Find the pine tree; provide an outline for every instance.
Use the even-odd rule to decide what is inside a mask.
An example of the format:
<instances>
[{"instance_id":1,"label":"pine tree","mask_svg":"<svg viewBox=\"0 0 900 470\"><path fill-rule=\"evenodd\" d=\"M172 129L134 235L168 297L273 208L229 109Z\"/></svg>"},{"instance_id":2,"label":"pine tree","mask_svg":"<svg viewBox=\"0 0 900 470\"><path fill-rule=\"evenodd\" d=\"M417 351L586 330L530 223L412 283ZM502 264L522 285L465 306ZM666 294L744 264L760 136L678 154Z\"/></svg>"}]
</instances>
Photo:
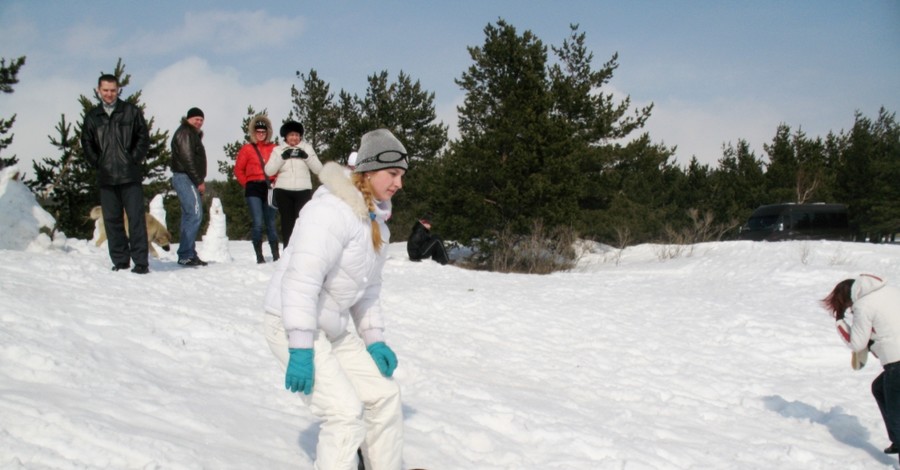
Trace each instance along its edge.
<instances>
[{"instance_id":1,"label":"pine tree","mask_svg":"<svg viewBox=\"0 0 900 470\"><path fill-rule=\"evenodd\" d=\"M330 91L330 85L322 80L315 69L311 69L308 76L299 72L295 72L303 85L299 91L295 86L291 86L291 94L294 105L289 116L304 125L304 134L303 139L313 146L318 156L324 159L338 159L341 155L332 155L332 145L340 129L339 118L339 110L333 102L333 95ZM346 163L348 152L343 157L342 163Z\"/></svg>"},{"instance_id":2,"label":"pine tree","mask_svg":"<svg viewBox=\"0 0 900 470\"><path fill-rule=\"evenodd\" d=\"M338 130L331 142L328 157L333 160L338 162L345 161L351 152L357 150L359 145L361 136L367 131L362 122L362 114L358 97L342 89L339 94L337 107L338 111Z\"/></svg>"},{"instance_id":3,"label":"pine tree","mask_svg":"<svg viewBox=\"0 0 900 470\"><path fill-rule=\"evenodd\" d=\"M368 77L368 86L366 96L358 102L361 115L360 130L364 132L378 128L388 128L401 140L409 153L412 165L434 158L447 140L447 129L445 125L435 123L434 93L423 90L418 80L414 82L410 76L401 71L395 82L389 83L387 70Z\"/></svg>"},{"instance_id":4,"label":"pine tree","mask_svg":"<svg viewBox=\"0 0 900 470\"><path fill-rule=\"evenodd\" d=\"M793 202L794 191L793 187L799 165L791 141L791 128L784 124L780 124L777 129L775 136L770 144L764 145L764 149L768 155L769 161L765 174L767 199L768 203L780 203Z\"/></svg>"},{"instance_id":5,"label":"pine tree","mask_svg":"<svg viewBox=\"0 0 900 470\"><path fill-rule=\"evenodd\" d=\"M643 125L652 107L637 110L633 117L626 117L630 100L615 104L611 95L598 92L610 79L617 65L617 55L596 71L592 65L593 56L585 47L585 37L573 24L570 37L559 48L553 47L558 62L550 65L545 45L529 31L519 34L514 27L502 20L485 28L485 40L482 46L468 48L473 63L456 82L467 94L459 112L460 140L452 144L447 155L442 158L440 179L445 197L435 202L455 230L448 236L464 241L486 237L492 231L508 229L517 234L528 234L537 219L549 230L581 221L581 227L592 231L595 211L607 209L610 201L595 184L599 175L613 165L619 156L608 141L625 137Z\"/></svg>"},{"instance_id":6,"label":"pine tree","mask_svg":"<svg viewBox=\"0 0 900 470\"><path fill-rule=\"evenodd\" d=\"M330 160L345 164L350 153L356 150L363 134L377 128L387 128L401 140L409 153L410 171L406 177L405 189L394 198L396 210L392 219L396 225L404 226L428 210L423 193L431 189L422 179L428 172L428 167L447 142L447 126L435 121L434 94L423 90L420 83L401 71L396 81L391 83L387 70L368 76L368 85L364 98L341 89L336 99L329 91L329 87L313 69L308 75L297 73L303 84L300 90L293 88L294 104L291 114L304 122L306 138L312 143L322 161Z\"/></svg>"},{"instance_id":7,"label":"pine tree","mask_svg":"<svg viewBox=\"0 0 900 470\"><path fill-rule=\"evenodd\" d=\"M900 179L900 127L896 121L895 115L881 107L877 121L873 121L857 111L854 125L850 132L844 136L845 142L837 174L838 194L850 208L851 226L858 231L860 238L872 241L879 241L883 239L893 239L900 230L900 187L897 183Z\"/></svg>"},{"instance_id":8,"label":"pine tree","mask_svg":"<svg viewBox=\"0 0 900 470\"><path fill-rule=\"evenodd\" d=\"M823 187L827 177L825 167L825 145L821 138L809 139L799 128L792 142L799 166L794 182L794 199L797 203L820 202L831 202L822 197L826 194Z\"/></svg>"},{"instance_id":9,"label":"pine tree","mask_svg":"<svg viewBox=\"0 0 900 470\"><path fill-rule=\"evenodd\" d=\"M73 127L62 114L55 128L57 135L49 137L51 145L60 151L60 157L56 158L45 157L42 164L33 162L34 179L26 182L36 194L40 205L57 219L54 231L62 231L69 236L81 238L89 238L93 230L93 222L87 216L91 208L99 203L96 185L96 171L89 165L75 163L81 155L79 131L73 131Z\"/></svg>"},{"instance_id":10,"label":"pine tree","mask_svg":"<svg viewBox=\"0 0 900 470\"><path fill-rule=\"evenodd\" d=\"M387 128L403 143L408 153L409 170L405 178L404 189L394 197L394 225L405 229L413 224L415 220L432 209L428 204L433 188L426 179L441 149L447 143L447 127L437 120L434 104L434 93L423 90L420 83L401 71L395 82L389 82L387 70L367 77L369 84L364 98L356 100L360 115L356 123L357 134L348 136L354 139L351 148L355 149L364 133L377 128Z\"/></svg>"},{"instance_id":11,"label":"pine tree","mask_svg":"<svg viewBox=\"0 0 900 470\"><path fill-rule=\"evenodd\" d=\"M684 172L685 177L684 184L679 192L680 199L679 203L679 207L688 209L693 208L701 210L710 209L711 205L710 177L711 171L709 165L700 163L696 156L693 156Z\"/></svg>"},{"instance_id":12,"label":"pine tree","mask_svg":"<svg viewBox=\"0 0 900 470\"><path fill-rule=\"evenodd\" d=\"M842 157L846 144L846 140L838 133L830 131L823 140L821 183L818 194L821 201L828 202L843 203L838 185L838 176L842 163Z\"/></svg>"},{"instance_id":13,"label":"pine tree","mask_svg":"<svg viewBox=\"0 0 900 470\"><path fill-rule=\"evenodd\" d=\"M302 89L291 87L294 105L290 114L305 125L305 139L312 144L322 160L331 160L345 164L350 153L356 149L363 134L377 128L388 128L404 143L413 162L419 162L433 158L446 143L447 128L443 124L435 123L434 94L424 91L419 83L401 71L396 82L390 82L387 70L368 76L368 86L364 98L341 89L336 100L327 83L323 81L314 69L307 74L296 73L303 83Z\"/></svg>"},{"instance_id":14,"label":"pine tree","mask_svg":"<svg viewBox=\"0 0 900 470\"><path fill-rule=\"evenodd\" d=\"M900 231L900 178L900 126L897 122L895 113L889 113L882 107L873 129L876 139L876 144L874 150L874 172L877 176L870 190L879 197L873 199L871 208L870 229L880 241L889 241L894 242Z\"/></svg>"},{"instance_id":15,"label":"pine tree","mask_svg":"<svg viewBox=\"0 0 900 470\"><path fill-rule=\"evenodd\" d=\"M8 62L6 58L0 58L0 91L9 94L13 92L13 85L18 84L18 72L25 63L26 57L23 56ZM9 119L0 119L0 152L10 146L13 140L13 135L6 136L14 125L17 115L13 114ZM18 164L17 156L13 155L9 157L0 157L0 169Z\"/></svg>"},{"instance_id":16,"label":"pine tree","mask_svg":"<svg viewBox=\"0 0 900 470\"><path fill-rule=\"evenodd\" d=\"M482 47L468 47L473 63L455 82L467 93L459 112L460 140L451 145L450 153L445 157L444 200L436 202L447 226L454 228L449 236L464 242L506 229L515 234L527 234L535 220L544 220L551 227L557 225L552 210L567 202L556 190L561 181L550 179L551 172L544 172L544 163L553 164L549 159L562 157L551 150L559 142L550 114L553 104L547 77L547 52L542 42L529 31L519 35L513 26L500 19L496 25L488 25L484 30L486 38Z\"/></svg>"},{"instance_id":17,"label":"pine tree","mask_svg":"<svg viewBox=\"0 0 900 470\"><path fill-rule=\"evenodd\" d=\"M822 192L825 179L825 147L821 139L810 139L800 130L792 134L790 128L783 124L778 127L773 143L763 146L769 157L769 163L766 170L767 198L770 203L791 202L804 203L816 200Z\"/></svg>"},{"instance_id":18,"label":"pine tree","mask_svg":"<svg viewBox=\"0 0 900 470\"><path fill-rule=\"evenodd\" d=\"M763 163L750 149L747 140L739 139L737 145L731 145L723 146L723 155L719 162L718 168L711 174L712 209L715 215L716 220L725 221L736 224L747 219L752 211L758 206L766 203Z\"/></svg>"},{"instance_id":19,"label":"pine tree","mask_svg":"<svg viewBox=\"0 0 900 470\"><path fill-rule=\"evenodd\" d=\"M599 144L611 139L624 138L644 126L652 111L653 104L634 110L634 116L626 116L631 106L630 97L626 96L621 102L616 103L612 94L596 93L612 79L614 72L618 67L618 53L614 53L602 67L596 70L592 69L593 55L585 46L586 34L578 31L579 25L570 25L570 37L559 47L551 46L560 61L551 67L550 74L553 92L556 98L554 112L573 129L572 137L593 144Z\"/></svg>"},{"instance_id":20,"label":"pine tree","mask_svg":"<svg viewBox=\"0 0 900 470\"><path fill-rule=\"evenodd\" d=\"M80 146L81 123L73 131L63 114L56 128L58 136L50 138L51 144L60 150L60 157L46 157L42 159L43 163L34 162L35 179L28 184L39 196L45 208L58 219L56 228L71 237L90 238L93 226L86 218L91 208L99 203L99 195L96 185L96 172L83 157L83 151ZM144 200L148 202L158 193L167 193L171 188L171 181L165 175L171 155L167 146L168 132L153 129L154 121L152 117L146 120L151 139L147 157L142 164L144 175ZM130 75L126 74L123 62L119 59L112 74L118 78L121 91L130 83ZM95 90L92 99L84 95L79 96L79 102L82 106L81 124L88 111L97 105L99 98ZM140 101L141 91L136 92L124 99L143 110L144 106Z\"/></svg>"}]
</instances>

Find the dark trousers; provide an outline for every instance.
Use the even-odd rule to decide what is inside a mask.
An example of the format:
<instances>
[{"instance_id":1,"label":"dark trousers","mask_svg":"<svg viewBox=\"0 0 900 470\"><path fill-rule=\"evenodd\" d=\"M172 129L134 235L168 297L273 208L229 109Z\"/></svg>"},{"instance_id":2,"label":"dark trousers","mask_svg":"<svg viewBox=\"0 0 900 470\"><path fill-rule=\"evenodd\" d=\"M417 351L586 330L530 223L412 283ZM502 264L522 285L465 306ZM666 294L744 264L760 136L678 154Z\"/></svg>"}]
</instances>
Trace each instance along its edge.
<instances>
[{"instance_id":1,"label":"dark trousers","mask_svg":"<svg viewBox=\"0 0 900 470\"><path fill-rule=\"evenodd\" d=\"M417 258L412 261L417 261L430 258L435 261L445 266L449 261L448 255L442 241L438 236L431 236L426 243Z\"/></svg>"},{"instance_id":2,"label":"dark trousers","mask_svg":"<svg viewBox=\"0 0 900 470\"><path fill-rule=\"evenodd\" d=\"M275 188L274 192L274 196L281 218L281 231L283 244L285 248L287 247L297 219L300 211L303 207L311 198L312 194L312 190L288 190L280 188Z\"/></svg>"},{"instance_id":3,"label":"dark trousers","mask_svg":"<svg viewBox=\"0 0 900 470\"><path fill-rule=\"evenodd\" d=\"M889 439L893 444L900 445L900 362L895 362L883 366L884 370L872 383L872 393L880 409L887 431Z\"/></svg>"},{"instance_id":4,"label":"dark trousers","mask_svg":"<svg viewBox=\"0 0 900 470\"><path fill-rule=\"evenodd\" d=\"M137 266L148 266L148 237L146 229L144 200L142 184L137 182L118 185L100 186L100 198L110 258L114 265L123 267L129 265L129 258ZM128 224L128 232L126 235L125 222L123 214L127 214Z\"/></svg>"}]
</instances>

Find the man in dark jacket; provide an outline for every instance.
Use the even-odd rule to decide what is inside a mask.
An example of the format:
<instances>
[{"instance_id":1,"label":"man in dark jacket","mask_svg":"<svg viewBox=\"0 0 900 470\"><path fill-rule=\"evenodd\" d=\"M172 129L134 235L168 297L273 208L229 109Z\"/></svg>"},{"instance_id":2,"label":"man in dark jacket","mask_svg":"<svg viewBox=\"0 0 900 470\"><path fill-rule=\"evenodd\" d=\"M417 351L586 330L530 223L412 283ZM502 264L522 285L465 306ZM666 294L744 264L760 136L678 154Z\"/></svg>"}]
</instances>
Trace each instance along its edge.
<instances>
[{"instance_id":1,"label":"man in dark jacket","mask_svg":"<svg viewBox=\"0 0 900 470\"><path fill-rule=\"evenodd\" d=\"M407 249L410 260L417 261L430 258L444 266L450 261L442 240L438 236L431 234L431 228L430 217L426 216L416 221L414 225L407 244Z\"/></svg>"},{"instance_id":2,"label":"man in dark jacket","mask_svg":"<svg viewBox=\"0 0 900 470\"><path fill-rule=\"evenodd\" d=\"M187 113L180 126L173 135L171 143L172 158L173 186L179 198L182 212L178 254L178 264L182 266L204 266L208 264L199 258L195 249L195 242L202 220L202 196L205 191L205 179L207 168L205 148L202 143L202 128L205 118L204 113L198 107L192 107Z\"/></svg>"},{"instance_id":3,"label":"man in dark jacket","mask_svg":"<svg viewBox=\"0 0 900 470\"><path fill-rule=\"evenodd\" d=\"M142 112L137 106L119 99L119 85L117 77L105 73L99 79L96 91L101 100L100 104L86 113L82 127L81 143L85 159L96 169L105 230L108 238L108 248L114 271L126 269L130 266L129 257L134 263L133 273L148 274L148 239L145 221L145 212L142 182L143 178L142 162L146 159L150 144L149 131ZM123 213L127 216L128 228L127 233Z\"/></svg>"}]
</instances>

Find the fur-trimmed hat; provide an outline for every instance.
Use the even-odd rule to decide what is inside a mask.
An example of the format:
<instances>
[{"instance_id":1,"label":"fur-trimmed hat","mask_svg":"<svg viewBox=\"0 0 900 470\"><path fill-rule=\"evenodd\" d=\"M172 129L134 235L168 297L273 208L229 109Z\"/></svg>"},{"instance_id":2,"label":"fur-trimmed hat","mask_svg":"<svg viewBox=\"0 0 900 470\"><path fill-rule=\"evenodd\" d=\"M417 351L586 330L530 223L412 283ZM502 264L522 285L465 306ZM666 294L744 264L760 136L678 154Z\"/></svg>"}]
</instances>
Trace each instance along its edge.
<instances>
[{"instance_id":1,"label":"fur-trimmed hat","mask_svg":"<svg viewBox=\"0 0 900 470\"><path fill-rule=\"evenodd\" d=\"M363 134L360 144L357 154L355 173L361 173L391 168L400 168L404 170L408 169L407 151L401 142L387 129L379 129Z\"/></svg>"},{"instance_id":2,"label":"fur-trimmed hat","mask_svg":"<svg viewBox=\"0 0 900 470\"><path fill-rule=\"evenodd\" d=\"M304 128L302 124L298 122L292 120L286 122L281 126L280 131L280 135L282 138L286 138L287 134L291 132L298 132L302 138L304 132Z\"/></svg>"},{"instance_id":3,"label":"fur-trimmed hat","mask_svg":"<svg viewBox=\"0 0 900 470\"><path fill-rule=\"evenodd\" d=\"M268 117L262 114L258 114L252 118L248 125L247 130L250 143L268 142L274 134L271 123ZM255 130L266 130L266 135L265 139L257 139L256 137Z\"/></svg>"}]
</instances>

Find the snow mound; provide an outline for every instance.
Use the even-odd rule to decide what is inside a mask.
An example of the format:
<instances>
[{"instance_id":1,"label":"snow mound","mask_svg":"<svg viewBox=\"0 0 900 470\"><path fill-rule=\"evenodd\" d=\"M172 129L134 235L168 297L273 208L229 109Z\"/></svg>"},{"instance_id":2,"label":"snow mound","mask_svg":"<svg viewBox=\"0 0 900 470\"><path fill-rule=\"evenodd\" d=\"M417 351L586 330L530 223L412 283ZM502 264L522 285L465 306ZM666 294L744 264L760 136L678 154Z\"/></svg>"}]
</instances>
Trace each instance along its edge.
<instances>
[{"instance_id":1,"label":"snow mound","mask_svg":"<svg viewBox=\"0 0 900 470\"><path fill-rule=\"evenodd\" d=\"M28 187L18 179L19 171L16 165L0 170L0 229L0 249L5 249L22 251L27 250L35 243L45 248L49 245L53 245L48 236L40 231L43 227L51 231L55 225L55 219L39 205L34 195ZM66 238L62 236L58 239L63 242Z\"/></svg>"}]
</instances>

